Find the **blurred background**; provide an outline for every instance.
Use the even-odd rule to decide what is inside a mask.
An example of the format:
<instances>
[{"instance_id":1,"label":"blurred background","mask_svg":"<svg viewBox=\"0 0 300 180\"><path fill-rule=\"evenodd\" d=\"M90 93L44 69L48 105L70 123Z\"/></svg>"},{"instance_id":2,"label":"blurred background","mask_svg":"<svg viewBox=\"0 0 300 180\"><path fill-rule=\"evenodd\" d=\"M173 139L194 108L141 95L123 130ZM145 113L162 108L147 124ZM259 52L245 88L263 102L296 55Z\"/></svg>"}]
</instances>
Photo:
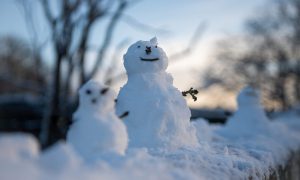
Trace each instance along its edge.
<instances>
[{"instance_id":1,"label":"blurred background","mask_svg":"<svg viewBox=\"0 0 300 180\"><path fill-rule=\"evenodd\" d=\"M83 83L92 78L103 81L117 91L126 81L126 73L122 64L122 57L130 44L140 40L148 40L155 36L158 38L159 44L166 52L169 58L169 66L167 70L173 75L175 86L183 92L191 87L199 90L198 99L195 103L191 97L187 98L193 117L203 117L213 122L223 122L236 108L235 96L239 89L248 84L261 89L262 93L262 102L267 112L284 111L300 103L300 0L254 0L250 1L228 0L189 0L183 1L159 0L1 0L0 6L0 131L23 131L32 133L38 137L44 147L64 137L77 103L77 90Z\"/></svg>"}]
</instances>

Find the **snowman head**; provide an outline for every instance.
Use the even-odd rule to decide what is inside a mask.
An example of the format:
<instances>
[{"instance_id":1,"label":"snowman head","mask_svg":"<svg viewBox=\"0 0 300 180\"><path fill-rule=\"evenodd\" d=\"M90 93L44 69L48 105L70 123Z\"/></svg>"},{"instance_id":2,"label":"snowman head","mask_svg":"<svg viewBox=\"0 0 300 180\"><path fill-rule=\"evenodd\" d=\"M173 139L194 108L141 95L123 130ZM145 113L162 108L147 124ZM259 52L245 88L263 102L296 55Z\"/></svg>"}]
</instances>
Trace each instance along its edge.
<instances>
[{"instance_id":1,"label":"snowman head","mask_svg":"<svg viewBox=\"0 0 300 180\"><path fill-rule=\"evenodd\" d=\"M114 99L115 95L113 91L106 86L97 82L93 80L90 80L81 87L79 91L79 98L80 108L82 108L86 111L91 112L105 112L108 110L112 110L114 107Z\"/></svg>"},{"instance_id":2,"label":"snowman head","mask_svg":"<svg viewBox=\"0 0 300 180\"><path fill-rule=\"evenodd\" d=\"M260 106L260 94L258 90L250 86L245 86L240 92L237 98L238 105L239 107L244 106Z\"/></svg>"},{"instance_id":3,"label":"snowman head","mask_svg":"<svg viewBox=\"0 0 300 180\"><path fill-rule=\"evenodd\" d=\"M155 37L148 41L138 41L129 47L126 53L123 58L124 58L124 65L128 75L132 74L148 72L155 72L162 71L166 69L168 65L168 59L165 53L162 48L158 47L157 38Z\"/></svg>"}]
</instances>

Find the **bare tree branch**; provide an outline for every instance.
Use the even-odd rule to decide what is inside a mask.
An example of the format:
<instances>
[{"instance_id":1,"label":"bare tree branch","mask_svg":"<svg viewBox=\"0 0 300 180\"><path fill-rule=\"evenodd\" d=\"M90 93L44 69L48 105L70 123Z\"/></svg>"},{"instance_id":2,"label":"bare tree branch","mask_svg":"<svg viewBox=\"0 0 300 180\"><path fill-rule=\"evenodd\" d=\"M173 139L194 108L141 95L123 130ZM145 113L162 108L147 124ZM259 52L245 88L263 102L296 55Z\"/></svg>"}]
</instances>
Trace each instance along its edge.
<instances>
[{"instance_id":1,"label":"bare tree branch","mask_svg":"<svg viewBox=\"0 0 300 180\"><path fill-rule=\"evenodd\" d=\"M197 44L202 36L206 28L206 24L207 23L204 22L200 23L195 31L188 44L186 48L183 50L177 53L169 55L169 59L173 61L178 60L182 58L191 53L192 53L192 51L196 49Z\"/></svg>"},{"instance_id":2,"label":"bare tree branch","mask_svg":"<svg viewBox=\"0 0 300 180\"><path fill-rule=\"evenodd\" d=\"M86 76L86 79L89 79L93 77L97 72L102 64L103 60L103 59L105 56L106 51L109 46L110 45L114 29L116 25L127 5L127 1L123 0L120 0L119 5L117 9L111 19L107 27L105 35L104 40L99 50L95 65L92 67L94 67L90 73Z\"/></svg>"},{"instance_id":3,"label":"bare tree branch","mask_svg":"<svg viewBox=\"0 0 300 180\"><path fill-rule=\"evenodd\" d=\"M49 94L49 105L42 124L42 130L40 137L43 145L48 145L63 136L62 132L57 125L59 120L66 120L65 112L66 106L70 101L70 95L71 79L79 79L79 86L88 79L95 75L98 70L102 67L103 60L111 43L113 35L113 32L125 9L128 5L136 1L118 0L118 4L115 4L116 1L90 0L66 0L56 1L59 7L57 13L53 9L51 0L39 0L46 20L49 25L51 39L50 40L54 48L54 60L52 73L52 83L49 87L51 90ZM100 45L95 64L92 70L86 73L85 63L87 59L86 55L87 55L90 37L93 26L99 20L106 15L109 15L109 10L115 9L110 19L108 24L105 28L104 38ZM62 65L66 65L67 71L62 73ZM111 63L111 69L107 70L110 74L114 65ZM74 73L76 69L80 73ZM66 96L64 100L60 98Z\"/></svg>"},{"instance_id":4,"label":"bare tree branch","mask_svg":"<svg viewBox=\"0 0 300 180\"><path fill-rule=\"evenodd\" d=\"M45 14L45 16L52 27L54 27L56 23L56 17L55 19L51 12L49 2L46 0L40 0L43 10Z\"/></svg>"},{"instance_id":5,"label":"bare tree branch","mask_svg":"<svg viewBox=\"0 0 300 180\"><path fill-rule=\"evenodd\" d=\"M140 30L142 32L154 33L159 34L163 34L163 35L167 34L171 34L172 32L168 30L160 28L157 28L141 22L139 21L135 18L129 15L123 14L122 19L125 22L131 26L136 28Z\"/></svg>"},{"instance_id":6,"label":"bare tree branch","mask_svg":"<svg viewBox=\"0 0 300 180\"><path fill-rule=\"evenodd\" d=\"M85 57L87 49L88 41L89 37L91 34L90 32L92 27L98 18L104 15L105 13L101 9L97 9L97 4L95 4L96 0L95 2L91 1L89 1L88 5L88 12L89 12L86 18L88 19L81 33L81 37L79 42L79 46L77 50L77 52L79 55L79 59L80 77L80 81L82 85L85 81L86 79L85 64L84 66Z\"/></svg>"},{"instance_id":7,"label":"bare tree branch","mask_svg":"<svg viewBox=\"0 0 300 180\"><path fill-rule=\"evenodd\" d=\"M116 62L119 60L120 54L120 50L124 48L129 42L129 39L127 38L123 40L116 46L116 50L113 56L112 57L112 61L105 74L104 80L105 78L105 84L110 85L112 84L115 79L115 77L113 77L114 70L118 68L116 67L118 63Z\"/></svg>"}]
</instances>

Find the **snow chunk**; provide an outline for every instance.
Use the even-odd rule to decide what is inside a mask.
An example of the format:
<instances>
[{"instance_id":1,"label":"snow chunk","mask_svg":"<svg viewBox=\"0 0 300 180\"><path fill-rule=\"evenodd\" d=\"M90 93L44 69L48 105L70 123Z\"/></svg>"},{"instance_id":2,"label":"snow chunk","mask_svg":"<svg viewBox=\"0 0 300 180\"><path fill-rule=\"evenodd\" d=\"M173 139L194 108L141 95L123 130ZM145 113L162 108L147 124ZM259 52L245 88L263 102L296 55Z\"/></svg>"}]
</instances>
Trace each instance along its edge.
<instances>
[{"instance_id":1,"label":"snow chunk","mask_svg":"<svg viewBox=\"0 0 300 180\"><path fill-rule=\"evenodd\" d=\"M0 159L4 160L7 159L16 161L27 160L35 159L38 155L39 151L39 145L36 139L36 138L31 135L23 133L19 133L11 134L13 133L9 133L5 134L0 134Z\"/></svg>"}]
</instances>

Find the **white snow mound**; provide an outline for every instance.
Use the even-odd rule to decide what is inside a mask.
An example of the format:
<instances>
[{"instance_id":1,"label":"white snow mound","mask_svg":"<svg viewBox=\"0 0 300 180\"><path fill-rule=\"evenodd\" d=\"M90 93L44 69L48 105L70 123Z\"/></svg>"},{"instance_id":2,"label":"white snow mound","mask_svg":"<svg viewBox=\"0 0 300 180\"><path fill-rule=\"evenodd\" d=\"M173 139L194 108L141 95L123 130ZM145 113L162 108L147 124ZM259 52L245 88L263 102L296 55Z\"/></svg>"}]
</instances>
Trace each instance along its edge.
<instances>
[{"instance_id":1,"label":"white snow mound","mask_svg":"<svg viewBox=\"0 0 300 180\"><path fill-rule=\"evenodd\" d=\"M225 128L221 130L224 131L223 135L228 136L232 138L239 138L242 136L250 136L250 137L254 134L269 133L271 130L272 132L270 120L268 119L260 102L260 94L258 90L250 86L246 86L246 87L242 89L237 97L238 108L232 117L228 119Z\"/></svg>"}]
</instances>

